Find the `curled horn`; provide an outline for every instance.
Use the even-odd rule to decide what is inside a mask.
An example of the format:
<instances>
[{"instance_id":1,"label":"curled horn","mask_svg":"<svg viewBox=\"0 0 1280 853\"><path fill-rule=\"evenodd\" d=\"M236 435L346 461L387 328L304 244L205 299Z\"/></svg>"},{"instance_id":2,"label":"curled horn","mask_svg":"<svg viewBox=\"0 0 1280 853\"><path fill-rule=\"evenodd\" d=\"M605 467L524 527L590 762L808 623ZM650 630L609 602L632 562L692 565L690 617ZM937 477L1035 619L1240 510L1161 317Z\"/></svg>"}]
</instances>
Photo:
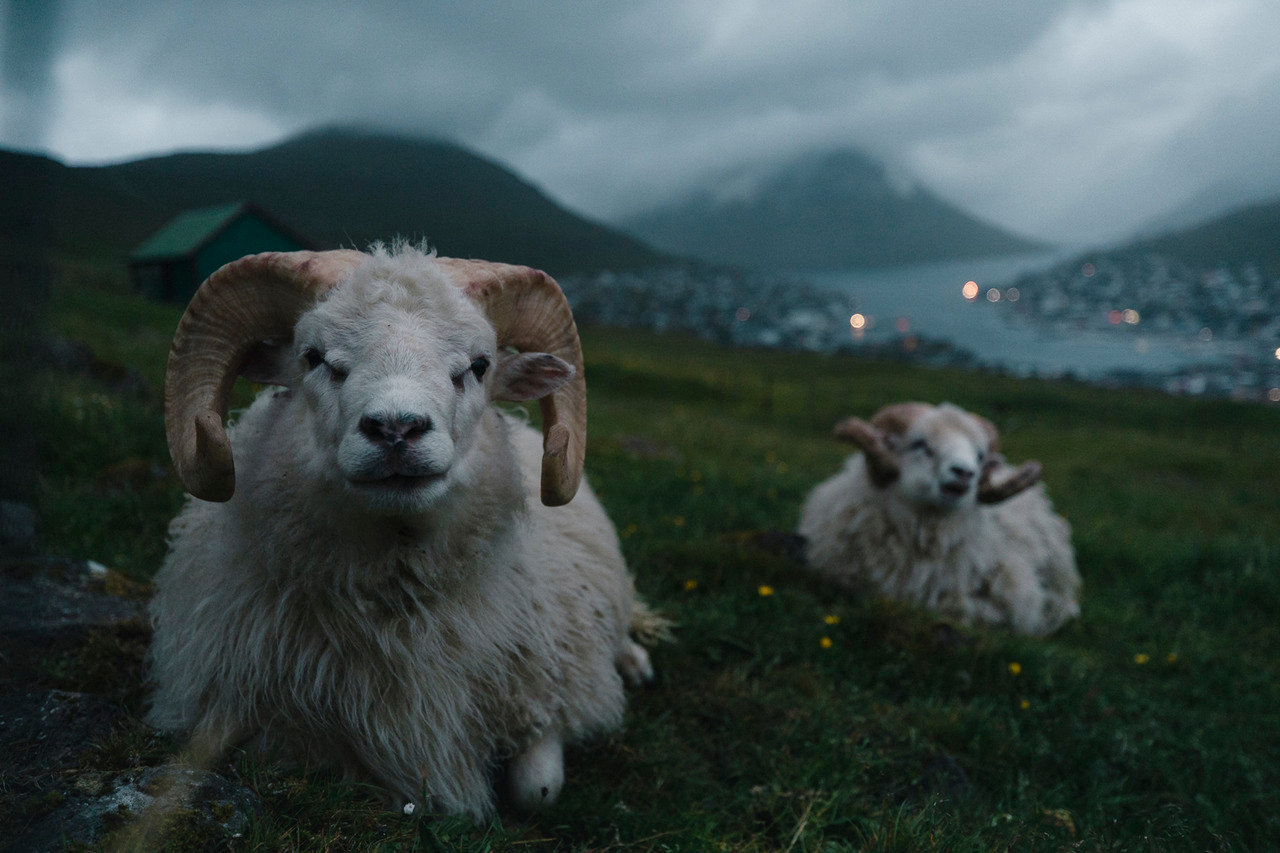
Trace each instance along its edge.
<instances>
[{"instance_id":1,"label":"curled horn","mask_svg":"<svg viewBox=\"0 0 1280 853\"><path fill-rule=\"evenodd\" d=\"M905 435L911 424L919 417L936 407L929 404L916 402L905 402L884 407L873 416L871 423L878 428L888 433L898 437Z\"/></svg>"},{"instance_id":2,"label":"curled horn","mask_svg":"<svg viewBox=\"0 0 1280 853\"><path fill-rule=\"evenodd\" d=\"M883 488L896 480L900 473L900 466L897 450L900 439L915 419L934 408L928 404L910 402L891 405L883 408L874 415L870 424L858 418L849 418L837 424L833 433L837 439L852 442L863 450L869 474L874 484Z\"/></svg>"},{"instance_id":3,"label":"curled horn","mask_svg":"<svg viewBox=\"0 0 1280 853\"><path fill-rule=\"evenodd\" d=\"M288 337L299 317L326 291L344 279L365 256L353 250L321 252L274 252L247 256L223 266L204 282L193 297L177 327L168 360L165 383L165 426L171 456L183 485L195 497L211 501L227 501L235 491L234 462L224 426L231 389L255 345L263 341Z\"/></svg>"},{"instance_id":4,"label":"curled horn","mask_svg":"<svg viewBox=\"0 0 1280 853\"><path fill-rule=\"evenodd\" d=\"M897 454L890 444L885 432L861 419L855 417L851 417L839 422L833 430L836 439L853 443L863 451L869 475L876 486L883 487L888 485L899 477L900 467Z\"/></svg>"},{"instance_id":5,"label":"curled horn","mask_svg":"<svg viewBox=\"0 0 1280 853\"><path fill-rule=\"evenodd\" d=\"M1026 462L1010 475L997 483L991 477L996 470L1005 467L1000 461L992 459L985 465L979 479L977 498L978 502L986 504L994 504L1011 498L1034 485L1040 480L1042 473L1041 463L1034 460Z\"/></svg>"},{"instance_id":6,"label":"curled horn","mask_svg":"<svg viewBox=\"0 0 1280 853\"><path fill-rule=\"evenodd\" d=\"M441 258L440 262L466 294L480 304L495 328L498 346L511 346L521 351L552 353L572 365L575 372L569 382L540 400L543 435L543 455L541 499L546 506L559 506L571 501L580 486L585 456L586 420L586 390L580 340L569 305L558 284L546 273L530 268L482 261Z\"/></svg>"},{"instance_id":7,"label":"curled horn","mask_svg":"<svg viewBox=\"0 0 1280 853\"><path fill-rule=\"evenodd\" d=\"M1042 478L1042 465L1036 460L1028 461L998 483L993 481L993 475L999 470L1007 468L1000 454L1000 433L992 421L977 415L972 415L989 439L989 448L990 456L979 477L977 496L978 503L995 504L1011 498L1034 485Z\"/></svg>"}]
</instances>

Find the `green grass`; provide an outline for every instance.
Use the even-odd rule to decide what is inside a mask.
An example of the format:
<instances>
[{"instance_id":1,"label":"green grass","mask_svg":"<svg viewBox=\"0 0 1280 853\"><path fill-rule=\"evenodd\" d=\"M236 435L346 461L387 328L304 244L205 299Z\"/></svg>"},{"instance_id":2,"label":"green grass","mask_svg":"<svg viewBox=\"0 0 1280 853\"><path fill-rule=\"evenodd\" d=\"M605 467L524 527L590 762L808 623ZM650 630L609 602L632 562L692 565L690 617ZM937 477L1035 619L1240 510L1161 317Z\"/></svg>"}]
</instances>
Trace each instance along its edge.
<instances>
[{"instance_id":1,"label":"green grass","mask_svg":"<svg viewBox=\"0 0 1280 853\"><path fill-rule=\"evenodd\" d=\"M506 813L486 827L455 819L408 820L379 810L369 791L321 775L289 776L236 755L229 765L266 803L237 849L889 850L1096 849L1260 849L1280 836L1280 415L1274 408L918 368L839 357L725 350L692 341L589 328L583 334L590 396L588 474L614 520L641 593L677 623L676 642L652 650L659 681L633 696L625 730L601 742L569 750L567 787L555 807L531 822ZM847 450L829 438L836 420L903 399L950 400L995 419L1011 459L1040 458L1055 505L1071 520L1085 591L1082 619L1048 640L959 628L910 607L840 595L802 575L785 555L754 547L744 532L793 528L806 491L838 468ZM102 358L136 368L152 391L125 397L84 378L42 376L48 417L39 498L50 551L107 562L138 581L150 577L163 555L165 527L182 495L173 479L137 474L148 464L167 465L158 388L175 311L104 291L55 287L52 320L60 332L86 340ZM115 738L149 738L140 722ZM655 452L636 456L638 436Z\"/></svg>"}]
</instances>

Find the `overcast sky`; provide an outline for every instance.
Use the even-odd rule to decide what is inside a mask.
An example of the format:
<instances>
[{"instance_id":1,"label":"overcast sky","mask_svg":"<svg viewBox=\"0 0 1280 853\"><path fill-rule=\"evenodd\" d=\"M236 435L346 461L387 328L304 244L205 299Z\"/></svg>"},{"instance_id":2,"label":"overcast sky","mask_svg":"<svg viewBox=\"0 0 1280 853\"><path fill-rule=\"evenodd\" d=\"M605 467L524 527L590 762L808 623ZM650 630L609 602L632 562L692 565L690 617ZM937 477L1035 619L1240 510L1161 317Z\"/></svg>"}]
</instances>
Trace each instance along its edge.
<instances>
[{"instance_id":1,"label":"overcast sky","mask_svg":"<svg viewBox=\"0 0 1280 853\"><path fill-rule=\"evenodd\" d=\"M1 0L0 146L47 152L69 163L103 163L170 151L256 148L318 125L362 123L453 140L508 165L580 213L607 219L651 206L715 170L836 146L854 146L914 176L933 191L993 222L1054 242L1112 240L1206 189L1280 196L1280 3L1275 0L810 0L655 0L552 2L303 2Z\"/></svg>"}]
</instances>

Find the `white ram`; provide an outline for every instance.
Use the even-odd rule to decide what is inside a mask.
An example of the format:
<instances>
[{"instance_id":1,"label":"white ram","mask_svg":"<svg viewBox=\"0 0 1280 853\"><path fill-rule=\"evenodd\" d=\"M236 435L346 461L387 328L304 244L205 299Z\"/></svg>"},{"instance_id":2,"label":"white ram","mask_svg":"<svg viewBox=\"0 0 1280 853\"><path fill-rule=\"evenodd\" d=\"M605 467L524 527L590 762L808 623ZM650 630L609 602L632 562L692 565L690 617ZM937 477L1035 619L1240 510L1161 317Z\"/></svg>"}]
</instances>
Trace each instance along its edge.
<instances>
[{"instance_id":1,"label":"white ram","mask_svg":"<svg viewBox=\"0 0 1280 853\"><path fill-rule=\"evenodd\" d=\"M1070 542L1069 524L1054 512L1039 480L1040 464L1031 461L1014 470L998 456L998 433L992 423L950 404L903 403L881 409L870 423L854 417L837 424L835 437L856 443L864 452L850 458L842 471L814 488L803 505L798 532L806 539L808 566L819 575L849 590L876 592L888 598L915 603L964 622L1006 625L1033 636L1048 634L1079 614L1080 580Z\"/></svg>"},{"instance_id":2,"label":"white ram","mask_svg":"<svg viewBox=\"0 0 1280 853\"><path fill-rule=\"evenodd\" d=\"M620 727L624 711L623 679L635 683L653 675L647 655L628 633L656 623L635 595L613 526L590 488L582 483L586 400L577 330L563 295L551 277L529 268L441 258L407 247L372 252L274 253L246 257L219 270L196 293L175 334L166 381L166 427L176 469L193 497L171 525L171 550L154 583L151 722L167 729L193 731L193 741L214 754L238 742L342 770L383 787L394 801L479 817L491 813L502 772L517 806L530 809L555 798L563 782L562 745ZM222 425L237 374L284 388L262 392L227 435ZM544 436L490 404L495 401L540 398Z\"/></svg>"}]
</instances>

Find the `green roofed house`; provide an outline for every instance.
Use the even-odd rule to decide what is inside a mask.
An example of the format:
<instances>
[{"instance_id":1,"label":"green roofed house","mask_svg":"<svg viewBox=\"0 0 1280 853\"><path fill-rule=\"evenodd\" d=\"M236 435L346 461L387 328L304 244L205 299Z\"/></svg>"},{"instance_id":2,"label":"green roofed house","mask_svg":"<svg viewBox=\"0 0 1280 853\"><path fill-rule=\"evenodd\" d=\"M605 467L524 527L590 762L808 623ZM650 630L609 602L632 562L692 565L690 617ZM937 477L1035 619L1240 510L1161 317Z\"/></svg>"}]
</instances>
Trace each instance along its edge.
<instances>
[{"instance_id":1,"label":"green roofed house","mask_svg":"<svg viewBox=\"0 0 1280 853\"><path fill-rule=\"evenodd\" d=\"M317 248L312 242L283 224L253 202L238 202L188 211L177 216L148 239L130 255L130 268L136 286L145 295L165 301L183 303L188 302L201 282L223 265L245 255L268 251L292 251Z\"/></svg>"}]
</instances>

